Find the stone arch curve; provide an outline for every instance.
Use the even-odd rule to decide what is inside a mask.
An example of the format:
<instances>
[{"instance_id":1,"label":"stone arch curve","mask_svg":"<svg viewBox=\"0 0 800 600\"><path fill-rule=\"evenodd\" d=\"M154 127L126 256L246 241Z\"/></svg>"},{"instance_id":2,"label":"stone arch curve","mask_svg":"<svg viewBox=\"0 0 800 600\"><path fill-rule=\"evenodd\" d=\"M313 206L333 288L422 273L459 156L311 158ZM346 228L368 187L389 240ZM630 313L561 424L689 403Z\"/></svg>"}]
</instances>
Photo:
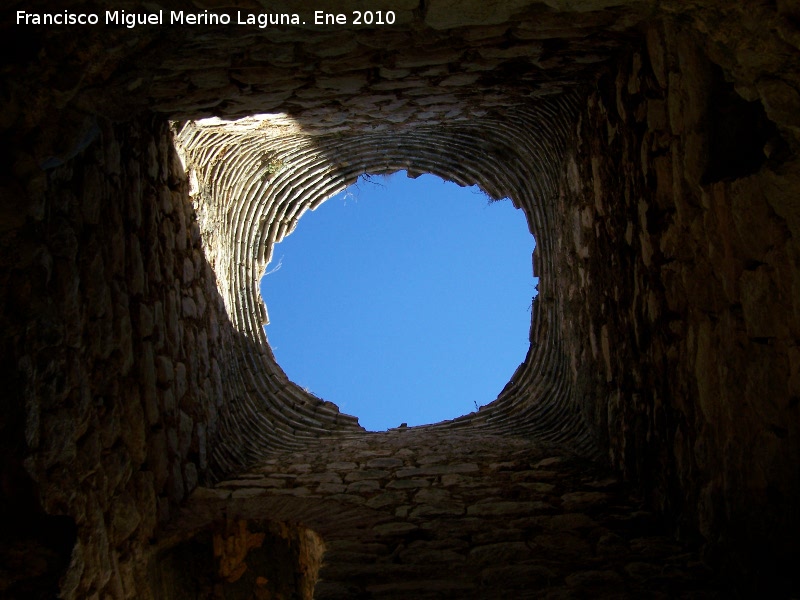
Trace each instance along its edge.
<instances>
[{"instance_id":1,"label":"stone arch curve","mask_svg":"<svg viewBox=\"0 0 800 600\"><path fill-rule=\"evenodd\" d=\"M553 333L561 316L547 277L557 237L552 210L561 156L576 103L574 95L544 103L535 111L519 110L469 123L408 125L401 128L354 128L345 132L306 134L301 126L284 117L253 117L231 122L216 120L187 123L176 136L189 168L199 182L199 217L208 255L218 257L216 269L230 319L248 345L240 353L238 376L249 393L232 395L233 414L243 410L258 417L229 423L245 434L236 438L250 440L246 456L251 460L319 436L358 434L357 421L291 383L275 361L262 327L268 318L258 290L259 279L272 256L272 246L293 231L302 215L344 189L363 173L386 173L406 169L413 173L431 173L463 185L477 184L493 198L509 197L525 213L530 232L537 238L537 273L541 275L539 300L533 306L528 355L495 401L475 413L429 426L437 429L476 427L488 432L530 434L592 453L592 442L573 405L568 378L563 376L563 348ZM236 453L222 448L217 457L223 471L242 458L242 446L237 442Z\"/></svg>"}]
</instances>

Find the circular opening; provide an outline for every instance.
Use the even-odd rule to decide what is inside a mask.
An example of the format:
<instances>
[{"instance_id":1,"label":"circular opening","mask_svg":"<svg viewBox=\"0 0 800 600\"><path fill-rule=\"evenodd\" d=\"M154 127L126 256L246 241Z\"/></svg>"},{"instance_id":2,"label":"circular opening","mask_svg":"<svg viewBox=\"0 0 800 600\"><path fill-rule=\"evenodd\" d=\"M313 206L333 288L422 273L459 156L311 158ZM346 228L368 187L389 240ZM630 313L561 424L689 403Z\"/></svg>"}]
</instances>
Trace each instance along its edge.
<instances>
[{"instance_id":1,"label":"circular opening","mask_svg":"<svg viewBox=\"0 0 800 600\"><path fill-rule=\"evenodd\" d=\"M274 248L273 258L260 285L271 319L265 331L277 361L292 381L319 397L336 403L343 412L355 415L367 430L378 431L407 424L413 426L451 419L473 411L495 399L526 354L533 301L537 279L533 277L531 255L535 244L522 211L515 209L509 200L493 201L475 186L466 189L429 174L412 180L397 173L391 176L366 176L301 219L295 232Z\"/></svg>"}]
</instances>

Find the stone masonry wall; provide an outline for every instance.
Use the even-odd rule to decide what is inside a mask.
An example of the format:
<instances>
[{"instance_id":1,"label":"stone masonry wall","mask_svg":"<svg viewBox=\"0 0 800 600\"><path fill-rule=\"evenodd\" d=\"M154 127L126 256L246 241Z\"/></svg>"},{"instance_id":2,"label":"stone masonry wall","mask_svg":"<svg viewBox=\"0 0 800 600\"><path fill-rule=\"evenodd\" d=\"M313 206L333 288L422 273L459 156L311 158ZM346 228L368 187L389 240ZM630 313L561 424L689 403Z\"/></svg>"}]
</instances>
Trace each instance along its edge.
<instances>
[{"instance_id":1,"label":"stone masonry wall","mask_svg":"<svg viewBox=\"0 0 800 600\"><path fill-rule=\"evenodd\" d=\"M327 473L326 457L348 433L359 439L337 486L369 464L372 440L334 406L298 393L273 362L264 370L263 312L253 284L273 242L291 230L300 214L368 169L431 171L511 197L525 210L537 242L536 269L542 280L531 326L532 350L497 402L486 410L421 431L420 439L452 436L470 453L474 433L571 445L584 456L602 451L622 474L635 481L684 538L706 542L709 557L750 583L745 593L781 587L797 549L800 392L797 164L800 130L800 13L790 2L548 0L493 3L403 0L394 28L248 28L109 27L17 29L3 20L0 169L0 373L6 388L0 409L0 565L0 594L69 598L146 597L143 569L151 536L175 521L174 509L198 483L234 475L277 451L286 453L272 474L290 474L294 456L319 443L312 473ZM270 160L252 163L235 143L225 158L216 132L204 129L186 167L208 176L191 196L165 120L180 119L185 133L204 117L236 118L262 112L280 112L294 123L284 138L252 139L251 151L291 149L287 169L273 179L262 175ZM210 205L227 226L204 228L197 220ZM502 518L472 522L501 537ZM566 486L546 502L562 509ZM423 465L397 449L405 469ZM25 9L44 11L51 2L32 0ZM164 0L171 8L210 4ZM378 479L379 487L403 478L394 473ZM524 460L510 468L521 472L538 463ZM241 0L242 9L260 11L259 2Z\"/></svg>"},{"instance_id":2,"label":"stone masonry wall","mask_svg":"<svg viewBox=\"0 0 800 600\"><path fill-rule=\"evenodd\" d=\"M25 186L7 182L18 209L2 231L4 356L17 358L2 365L14 397L24 398L24 414L13 413L2 422L3 436L25 435L3 464L3 477L11 491L33 485L38 492L17 502L42 503L39 510L17 507L27 519L11 543L23 547L44 522L41 512L68 517L74 525L74 550L66 540L49 540L49 546L61 545L71 563L61 586L62 598L136 597L143 548L159 522L167 521L173 508L204 478L208 463L207 447L217 434L222 391L221 358L227 333L214 275L203 256L185 179L165 122L145 118L122 126L99 123L95 138L79 157L47 171ZM34 567L24 564L0 582L7 593L24 595L25 579Z\"/></svg>"},{"instance_id":3,"label":"stone masonry wall","mask_svg":"<svg viewBox=\"0 0 800 600\"><path fill-rule=\"evenodd\" d=\"M316 582L313 597L319 600L375 599L379 600L460 598L470 600L564 598L717 598L730 592L697 558L696 553L671 539L654 514L606 469L546 442L477 430L450 431L426 428L407 428L338 440L320 440L299 451L281 453L211 488L198 488L174 522L156 542L161 551L153 560L158 565L188 545L175 543L191 534L198 556L206 559L208 578L218 581L217 594L208 597L260 597L259 577L272 579L257 550L239 552L245 575L232 586L224 582L223 562L213 562L209 532L219 530L221 514L245 524L250 533L264 528L257 521L267 518L281 524L301 524L318 536L325 549L321 564L306 560L303 572ZM197 584L188 582L163 594L163 599L182 598Z\"/></svg>"},{"instance_id":4,"label":"stone masonry wall","mask_svg":"<svg viewBox=\"0 0 800 600\"><path fill-rule=\"evenodd\" d=\"M797 514L798 400L798 235L796 199L798 164L787 160L793 140L791 125L737 94L719 66L712 64L702 43L672 21L650 26L646 46L633 52L614 70L601 77L575 128L576 142L566 162L560 200L559 286L565 294L564 340L571 351L572 372L586 416L606 435L612 463L647 492L652 504L671 516L685 539L699 534L715 549L707 558L726 565L739 578L754 578L766 586L780 586L779 571L787 568L786 557L797 554Z\"/></svg>"}]
</instances>

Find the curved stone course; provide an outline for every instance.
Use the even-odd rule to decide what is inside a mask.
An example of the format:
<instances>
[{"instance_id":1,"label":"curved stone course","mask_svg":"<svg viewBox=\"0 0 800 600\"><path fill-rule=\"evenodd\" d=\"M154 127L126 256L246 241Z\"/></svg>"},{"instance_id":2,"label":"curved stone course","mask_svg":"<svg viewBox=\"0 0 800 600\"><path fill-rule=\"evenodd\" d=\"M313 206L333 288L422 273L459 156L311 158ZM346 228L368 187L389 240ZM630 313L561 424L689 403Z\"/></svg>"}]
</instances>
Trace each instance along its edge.
<instances>
[{"instance_id":1,"label":"curved stone course","mask_svg":"<svg viewBox=\"0 0 800 600\"><path fill-rule=\"evenodd\" d=\"M302 214L343 189L363 173L383 173L405 168L413 173L430 172L463 185L478 184L495 198L508 197L526 212L532 233L540 240L540 296L545 304L555 296L546 282L552 248L547 238L553 238L548 198L552 197L564 129L552 126L555 122L568 120L574 112L574 99L544 104L538 114L521 111L502 120L483 120L467 125L423 126L391 132L304 136L293 133L287 138L280 118L245 119L231 123L220 122L185 124L177 139L192 177L197 179L196 202L204 240L210 244L206 255L216 257L216 267L233 325L245 334L249 344L261 343L261 352L249 355L250 394L242 402L275 406L275 410L261 413L263 419L278 420L288 415L293 428L288 444L300 437L335 431L341 422L347 431L345 417L326 411L326 404L289 383L268 348L263 326L267 318L258 291L258 281L272 255L272 246L293 230ZM593 442L577 417L578 410L570 407L570 388L560 370L563 359L557 340L550 340L548 333L555 330L556 305L544 311L534 303L531 350L497 401L478 412L435 427L477 427L491 431L535 434L542 440L564 443L578 451L594 453ZM246 424L254 430L244 438L260 444L257 431L272 430L274 425L253 419ZM276 452L284 447L279 439L252 452ZM242 452L242 441L237 439L237 451Z\"/></svg>"}]
</instances>

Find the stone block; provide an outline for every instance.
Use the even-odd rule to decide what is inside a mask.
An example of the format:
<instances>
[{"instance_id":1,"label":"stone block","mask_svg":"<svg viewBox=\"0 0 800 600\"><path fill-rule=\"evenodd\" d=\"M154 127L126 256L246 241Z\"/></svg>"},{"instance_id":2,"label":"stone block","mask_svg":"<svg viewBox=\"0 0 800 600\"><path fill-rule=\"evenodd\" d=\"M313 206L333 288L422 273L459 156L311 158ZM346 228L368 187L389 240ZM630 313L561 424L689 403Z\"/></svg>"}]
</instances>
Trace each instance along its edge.
<instances>
[{"instance_id":1,"label":"stone block","mask_svg":"<svg viewBox=\"0 0 800 600\"><path fill-rule=\"evenodd\" d=\"M129 247L126 253L129 263L129 272L128 289L130 293L134 295L143 293L144 287L144 280L145 282L144 267L139 240L137 236L131 236L128 241Z\"/></svg>"},{"instance_id":2,"label":"stone block","mask_svg":"<svg viewBox=\"0 0 800 600\"><path fill-rule=\"evenodd\" d=\"M402 521L396 521L378 525L372 528L372 531L379 537L402 537L418 529L418 527L414 524Z\"/></svg>"},{"instance_id":3,"label":"stone block","mask_svg":"<svg viewBox=\"0 0 800 600\"><path fill-rule=\"evenodd\" d=\"M361 494L376 491L380 489L380 483L375 480L361 480L349 484L346 489L346 493L351 494Z\"/></svg>"},{"instance_id":4,"label":"stone block","mask_svg":"<svg viewBox=\"0 0 800 600\"><path fill-rule=\"evenodd\" d=\"M388 478L390 476L390 472L382 469L368 469L366 470L350 471L345 477L345 482L354 482L364 480L372 480Z\"/></svg>"},{"instance_id":5,"label":"stone block","mask_svg":"<svg viewBox=\"0 0 800 600\"><path fill-rule=\"evenodd\" d=\"M124 391L120 403L121 408L124 420L124 427L121 428L121 436L130 454L132 462L137 467L143 463L146 457L145 422L145 417L143 407L138 395L138 390L134 387Z\"/></svg>"},{"instance_id":6,"label":"stone block","mask_svg":"<svg viewBox=\"0 0 800 600\"><path fill-rule=\"evenodd\" d=\"M386 486L387 489L394 489L398 490L411 489L416 489L429 486L432 483L427 479L398 479L389 482Z\"/></svg>"},{"instance_id":7,"label":"stone block","mask_svg":"<svg viewBox=\"0 0 800 600\"><path fill-rule=\"evenodd\" d=\"M584 492L572 492L561 496L561 509L567 511L578 511L593 508L598 508L605 504L609 499L608 494L601 492L586 491Z\"/></svg>"},{"instance_id":8,"label":"stone block","mask_svg":"<svg viewBox=\"0 0 800 600\"><path fill-rule=\"evenodd\" d=\"M148 468L153 474L153 480L154 490L158 493L163 489L168 477L168 457L166 433L162 430L158 430L151 433L148 439L147 464Z\"/></svg>"},{"instance_id":9,"label":"stone block","mask_svg":"<svg viewBox=\"0 0 800 600\"><path fill-rule=\"evenodd\" d=\"M182 361L175 364L175 371L174 388L175 396L178 402L182 400L186 393L188 386L186 366Z\"/></svg>"},{"instance_id":10,"label":"stone block","mask_svg":"<svg viewBox=\"0 0 800 600\"><path fill-rule=\"evenodd\" d=\"M60 410L52 413L45 414L41 421L41 431L44 461L45 465L50 466L60 463L73 461L77 453L76 438L76 426L74 420L68 411Z\"/></svg>"},{"instance_id":11,"label":"stone block","mask_svg":"<svg viewBox=\"0 0 800 600\"><path fill-rule=\"evenodd\" d=\"M111 504L110 542L115 546L119 545L133 534L141 522L141 517L134 500L129 494L122 494L114 498Z\"/></svg>"},{"instance_id":12,"label":"stone block","mask_svg":"<svg viewBox=\"0 0 800 600\"><path fill-rule=\"evenodd\" d=\"M800 128L800 94L794 86L780 79L771 78L759 81L757 85L758 92L760 96L768 117L775 122L793 128Z\"/></svg>"},{"instance_id":13,"label":"stone block","mask_svg":"<svg viewBox=\"0 0 800 600\"><path fill-rule=\"evenodd\" d=\"M315 83L317 87L327 90L332 90L339 93L343 93L352 94L356 93L363 88L367 81L365 74L354 74L348 76L317 78Z\"/></svg>"},{"instance_id":14,"label":"stone block","mask_svg":"<svg viewBox=\"0 0 800 600\"><path fill-rule=\"evenodd\" d=\"M192 435L194 424L192 418L182 410L179 410L179 419L178 423L179 427L178 435L179 443L179 455L181 460L185 460L188 455L192 440Z\"/></svg>"},{"instance_id":15,"label":"stone block","mask_svg":"<svg viewBox=\"0 0 800 600\"><path fill-rule=\"evenodd\" d=\"M198 317L197 306L194 300L191 296L183 295L181 301L181 312L182 316L188 319L194 319Z\"/></svg>"},{"instance_id":16,"label":"stone block","mask_svg":"<svg viewBox=\"0 0 800 600\"><path fill-rule=\"evenodd\" d=\"M439 82L439 86L444 87L453 87L470 86L476 83L480 76L479 74L473 73L459 73L461 74L456 74L446 77Z\"/></svg>"},{"instance_id":17,"label":"stone block","mask_svg":"<svg viewBox=\"0 0 800 600\"><path fill-rule=\"evenodd\" d=\"M169 470L169 475L167 483L167 491L169 500L175 504L179 504L185 496L186 490L180 463L176 460L173 460Z\"/></svg>"},{"instance_id":18,"label":"stone block","mask_svg":"<svg viewBox=\"0 0 800 600\"><path fill-rule=\"evenodd\" d=\"M550 504L539 501L515 501L488 500L467 507L467 514L472 516L489 517L502 517L537 514L543 511L551 511L553 508Z\"/></svg>"},{"instance_id":19,"label":"stone block","mask_svg":"<svg viewBox=\"0 0 800 600\"><path fill-rule=\"evenodd\" d=\"M531 548L524 542L506 542L489 544L477 546L471 549L468 555L468 559L471 563L484 564L502 564L506 562L518 561L531 554Z\"/></svg>"},{"instance_id":20,"label":"stone block","mask_svg":"<svg viewBox=\"0 0 800 600\"><path fill-rule=\"evenodd\" d=\"M480 575L482 583L487 587L492 586L501 587L507 589L523 589L528 590L537 587L547 585L557 577L554 571L543 565L522 564L524 565L508 565L492 567L482 570Z\"/></svg>"},{"instance_id":21,"label":"stone block","mask_svg":"<svg viewBox=\"0 0 800 600\"><path fill-rule=\"evenodd\" d=\"M155 359L153 353L153 348L151 342L143 342L141 346L140 365L140 396L144 410L148 425L153 425L157 423L159 419L159 414L156 390L156 376Z\"/></svg>"},{"instance_id":22,"label":"stone block","mask_svg":"<svg viewBox=\"0 0 800 600\"><path fill-rule=\"evenodd\" d=\"M194 263L190 257L185 257L183 261L182 281L184 285L189 285L193 281L195 276Z\"/></svg>"},{"instance_id":23,"label":"stone block","mask_svg":"<svg viewBox=\"0 0 800 600\"><path fill-rule=\"evenodd\" d=\"M172 360L167 355L158 355L155 360L156 378L159 385L166 386L170 386L174 378L174 374Z\"/></svg>"},{"instance_id":24,"label":"stone block","mask_svg":"<svg viewBox=\"0 0 800 600\"><path fill-rule=\"evenodd\" d=\"M753 271L743 271L739 279L739 288L741 301L747 333L750 337L765 338L788 334L785 320L780 317L783 312L780 307L782 299L768 269L763 266Z\"/></svg>"},{"instance_id":25,"label":"stone block","mask_svg":"<svg viewBox=\"0 0 800 600\"><path fill-rule=\"evenodd\" d=\"M623 578L617 573L610 570L589 570L570 574L565 580L568 586L572 588L585 589L593 591L604 589L617 590L623 583Z\"/></svg>"},{"instance_id":26,"label":"stone block","mask_svg":"<svg viewBox=\"0 0 800 600\"><path fill-rule=\"evenodd\" d=\"M358 467L357 463L353 462L340 461L338 462L327 463L326 469L330 471L336 470L337 471L345 471L354 470Z\"/></svg>"},{"instance_id":27,"label":"stone block","mask_svg":"<svg viewBox=\"0 0 800 600\"><path fill-rule=\"evenodd\" d=\"M186 493L188 496L197 486L199 477L197 467L192 461L184 465L183 469Z\"/></svg>"}]
</instances>

